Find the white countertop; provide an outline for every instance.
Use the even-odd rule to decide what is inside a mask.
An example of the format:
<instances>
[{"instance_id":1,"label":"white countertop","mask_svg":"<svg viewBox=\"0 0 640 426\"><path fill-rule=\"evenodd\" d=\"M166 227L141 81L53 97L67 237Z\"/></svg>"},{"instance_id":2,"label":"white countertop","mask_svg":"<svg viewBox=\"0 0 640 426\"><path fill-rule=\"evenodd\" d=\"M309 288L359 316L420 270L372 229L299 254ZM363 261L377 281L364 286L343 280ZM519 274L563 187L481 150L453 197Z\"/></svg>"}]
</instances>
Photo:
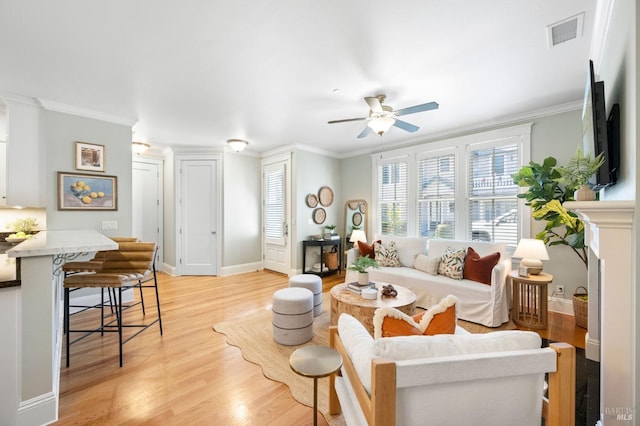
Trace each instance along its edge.
<instances>
[{"instance_id":1,"label":"white countertop","mask_svg":"<svg viewBox=\"0 0 640 426\"><path fill-rule=\"evenodd\" d=\"M104 250L118 250L118 244L100 232L93 230L71 230L67 231L41 231L33 237L21 243L6 252L9 258L42 256L70 253L92 252Z\"/></svg>"}]
</instances>

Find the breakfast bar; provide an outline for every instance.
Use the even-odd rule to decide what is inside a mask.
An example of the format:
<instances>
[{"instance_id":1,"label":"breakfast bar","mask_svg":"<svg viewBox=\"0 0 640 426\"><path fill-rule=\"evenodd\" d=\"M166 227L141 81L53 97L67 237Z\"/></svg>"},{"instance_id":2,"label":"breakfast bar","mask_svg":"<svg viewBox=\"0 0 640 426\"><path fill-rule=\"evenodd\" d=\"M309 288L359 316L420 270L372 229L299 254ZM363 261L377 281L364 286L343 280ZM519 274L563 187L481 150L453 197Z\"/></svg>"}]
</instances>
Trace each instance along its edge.
<instances>
[{"instance_id":1,"label":"breakfast bar","mask_svg":"<svg viewBox=\"0 0 640 426\"><path fill-rule=\"evenodd\" d=\"M118 244L106 236L94 230L75 230L71 231L43 231L6 252L9 258L20 258L21 285L8 292L0 293L0 316L5 330L0 338L0 392L3 396L0 406L0 425L39 425L54 422L58 418L59 374L61 350L61 297L61 265L66 261L88 253L105 250L117 250Z\"/></svg>"}]
</instances>

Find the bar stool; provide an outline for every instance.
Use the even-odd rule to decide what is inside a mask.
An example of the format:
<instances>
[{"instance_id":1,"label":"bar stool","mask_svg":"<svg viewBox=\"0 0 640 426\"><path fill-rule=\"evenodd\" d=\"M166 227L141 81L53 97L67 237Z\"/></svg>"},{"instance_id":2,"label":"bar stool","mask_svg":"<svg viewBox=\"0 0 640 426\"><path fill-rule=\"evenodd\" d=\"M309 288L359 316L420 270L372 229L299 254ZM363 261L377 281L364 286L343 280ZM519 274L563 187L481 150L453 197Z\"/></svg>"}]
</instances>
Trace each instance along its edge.
<instances>
[{"instance_id":1,"label":"bar stool","mask_svg":"<svg viewBox=\"0 0 640 426\"><path fill-rule=\"evenodd\" d=\"M119 251L105 251L100 272L84 274L74 274L64 279L64 309L66 340L66 364L68 368L70 361L70 345L86 337L92 333L117 332L119 337L119 364L123 365L122 345L156 323L159 324L160 334L163 335L160 305L154 259L156 255L157 247L155 243L133 242L119 243ZM70 292L79 288L106 288L118 292L115 302L115 319L104 324L104 295L102 295L102 304L95 307L101 309L101 325L93 329L72 329L70 324L69 297ZM142 287L151 287L155 288L158 317L151 322L138 324L124 324L123 311L143 303L142 301L124 306L122 300L123 290L139 286L142 292ZM137 332L125 339L123 335L123 328L140 328ZM81 336L72 341L70 335L72 333L83 333Z\"/></svg>"}]
</instances>

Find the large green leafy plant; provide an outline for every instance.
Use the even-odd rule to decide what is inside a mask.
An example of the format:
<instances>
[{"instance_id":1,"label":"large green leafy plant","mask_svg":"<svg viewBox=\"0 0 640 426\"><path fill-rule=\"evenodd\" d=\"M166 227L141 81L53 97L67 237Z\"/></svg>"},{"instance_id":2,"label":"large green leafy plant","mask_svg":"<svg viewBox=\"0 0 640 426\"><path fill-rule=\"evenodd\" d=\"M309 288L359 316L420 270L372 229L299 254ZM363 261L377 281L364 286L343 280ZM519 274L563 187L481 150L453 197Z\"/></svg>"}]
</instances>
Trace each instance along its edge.
<instances>
[{"instance_id":1,"label":"large green leafy plant","mask_svg":"<svg viewBox=\"0 0 640 426\"><path fill-rule=\"evenodd\" d=\"M567 181L562 178L562 168L557 166L557 160L552 157L546 157L542 164L531 161L528 166L522 167L518 173L512 175L514 182L521 187L528 187L527 191L517 195L526 200L525 204L531 207L533 218L538 221L546 221L545 229L537 234L536 238L542 240L549 246L562 245L569 246L580 258L584 264L588 265L587 251L584 238L584 224L575 213L569 211L562 205L566 201L572 201L576 186L576 182L560 183Z\"/></svg>"}]
</instances>

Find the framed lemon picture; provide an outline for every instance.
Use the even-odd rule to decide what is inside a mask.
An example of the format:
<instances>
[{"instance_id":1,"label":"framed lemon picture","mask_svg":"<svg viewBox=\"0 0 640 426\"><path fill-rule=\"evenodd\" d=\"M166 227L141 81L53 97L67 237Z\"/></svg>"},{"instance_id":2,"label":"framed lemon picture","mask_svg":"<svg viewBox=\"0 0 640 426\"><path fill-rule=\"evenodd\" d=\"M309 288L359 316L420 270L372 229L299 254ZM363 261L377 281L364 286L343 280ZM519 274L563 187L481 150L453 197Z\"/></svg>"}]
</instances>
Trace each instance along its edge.
<instances>
[{"instance_id":1,"label":"framed lemon picture","mask_svg":"<svg viewBox=\"0 0 640 426\"><path fill-rule=\"evenodd\" d=\"M64 172L58 172L58 210L117 210L117 176L94 175Z\"/></svg>"}]
</instances>

